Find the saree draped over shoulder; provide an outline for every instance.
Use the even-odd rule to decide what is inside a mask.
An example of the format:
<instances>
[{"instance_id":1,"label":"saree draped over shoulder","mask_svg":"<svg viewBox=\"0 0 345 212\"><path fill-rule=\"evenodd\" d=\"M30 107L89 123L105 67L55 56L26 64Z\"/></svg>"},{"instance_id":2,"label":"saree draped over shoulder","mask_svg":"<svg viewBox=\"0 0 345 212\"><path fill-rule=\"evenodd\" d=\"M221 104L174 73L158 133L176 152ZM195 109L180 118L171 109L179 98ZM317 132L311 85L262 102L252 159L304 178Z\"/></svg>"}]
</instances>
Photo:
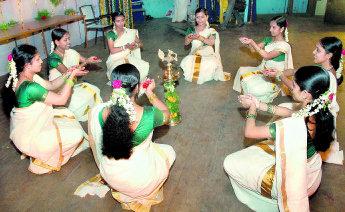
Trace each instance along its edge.
<instances>
[{"instance_id":1,"label":"saree draped over shoulder","mask_svg":"<svg viewBox=\"0 0 345 212\"><path fill-rule=\"evenodd\" d=\"M53 171L59 171L62 165L63 165L67 162L83 139L83 130L81 126L74 116L73 113L66 109L54 109L50 106L36 100L31 106L20 108L14 108L11 113L10 134L10 138L18 149L23 153L31 157L30 160L29 170L36 174L42 174Z\"/></svg>"},{"instance_id":2,"label":"saree draped over shoulder","mask_svg":"<svg viewBox=\"0 0 345 212\"><path fill-rule=\"evenodd\" d=\"M140 74L140 81L142 81L147 77L149 70L149 63L141 59L141 53L140 48L137 48L133 50L126 49L117 53L112 54L111 53L106 62L107 70L107 76L109 80L112 72L114 68L122 64L129 63L133 65L139 70ZM107 34L108 39L112 39L114 42L114 47L121 47L129 43L130 43L134 42L136 37L139 37L138 31L135 29L131 29L125 28L124 32L119 38L116 33L115 29L111 31Z\"/></svg>"},{"instance_id":3,"label":"saree draped over shoulder","mask_svg":"<svg viewBox=\"0 0 345 212\"><path fill-rule=\"evenodd\" d=\"M89 119L89 136L94 144L93 150L101 175L108 184L113 190L112 194L115 199L121 203L123 208L138 211L147 211L152 205L157 204L163 200L163 185L169 174L169 171L175 159L175 152L171 146L164 144L152 143L153 123L155 118L153 107L144 108L144 113L140 122L134 134L135 146L129 159L121 159L117 160L109 158L102 154L102 124L99 120L99 115L105 106L104 104L100 104L92 110ZM143 139L142 143L137 141Z\"/></svg>"},{"instance_id":4,"label":"saree draped over shoulder","mask_svg":"<svg viewBox=\"0 0 345 212\"><path fill-rule=\"evenodd\" d=\"M276 129L275 134L275 141L268 140L231 154L227 156L224 162L224 168L229 176L232 185L236 196L243 203L253 210L258 211L309 211L309 203L308 196L312 195L320 185L322 173L321 167L322 163L321 157L318 153L307 148L307 130L303 118L287 118L282 120L275 122Z\"/></svg>"},{"instance_id":5,"label":"saree draped over shoulder","mask_svg":"<svg viewBox=\"0 0 345 212\"><path fill-rule=\"evenodd\" d=\"M220 55L220 40L218 32L212 28L206 28L201 32L198 34L206 38L214 35L215 41L214 47L209 46L198 40L193 40L191 44L191 50L189 54L182 59L180 66L183 69L185 80L192 82L196 82L198 84L202 84L207 81L214 80L226 81L230 79L230 73L223 72L223 68ZM195 33L195 29L186 31L186 35L193 33Z\"/></svg>"},{"instance_id":6,"label":"saree draped over shoulder","mask_svg":"<svg viewBox=\"0 0 345 212\"><path fill-rule=\"evenodd\" d=\"M284 41L278 41L272 42L272 40L267 41L268 37L264 39L265 46L264 48L266 52L277 51L281 52L281 54L275 58L268 60L263 60L261 64L257 67L240 67L235 76L233 88L235 91L242 92L245 94L251 94L257 97L261 101L267 103L272 102L274 98L276 98L281 90L282 83L277 80L263 75L262 71L266 69L273 68L278 70L283 71L287 69L293 69L293 63L291 49L290 45ZM284 90L281 94L285 95Z\"/></svg>"},{"instance_id":7,"label":"saree draped over shoulder","mask_svg":"<svg viewBox=\"0 0 345 212\"><path fill-rule=\"evenodd\" d=\"M324 152L319 152L324 162L336 164L340 165L344 165L343 164L344 157L343 150L340 150L339 142L337 140L337 134L335 129L333 135L334 140L331 144L328 150ZM330 92L336 94L333 96L333 100L329 108L330 111L334 117L334 125L336 128L336 121L337 115L339 111L339 105L337 102L337 81L334 75L329 71L328 72L328 73L330 77L330 89L329 87ZM300 109L300 105L296 103L283 103L278 106L280 106L285 107L296 111L296 110Z\"/></svg>"},{"instance_id":8,"label":"saree draped over shoulder","mask_svg":"<svg viewBox=\"0 0 345 212\"><path fill-rule=\"evenodd\" d=\"M78 83L74 85L72 94L68 104L68 109L72 111L75 115L78 121L87 121L88 115L89 110L97 104L101 103L102 99L100 95L100 89L90 83L82 82L83 83ZM72 49L66 50L63 59L58 55L52 52L48 59L49 73L49 80L51 81L63 75L56 68L62 63L68 68L73 67L71 66L79 65L80 59L80 54L76 51ZM33 79L39 83L39 79L35 78Z\"/></svg>"}]
</instances>

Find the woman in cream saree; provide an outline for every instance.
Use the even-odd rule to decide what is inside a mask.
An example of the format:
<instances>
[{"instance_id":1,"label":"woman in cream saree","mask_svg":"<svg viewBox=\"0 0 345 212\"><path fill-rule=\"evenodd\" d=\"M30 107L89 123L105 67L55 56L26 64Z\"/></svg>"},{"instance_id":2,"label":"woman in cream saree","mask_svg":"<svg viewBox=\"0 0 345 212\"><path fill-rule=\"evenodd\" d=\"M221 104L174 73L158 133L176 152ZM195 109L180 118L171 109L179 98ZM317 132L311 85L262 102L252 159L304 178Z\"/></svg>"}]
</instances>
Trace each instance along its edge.
<instances>
[{"instance_id":1,"label":"woman in cream saree","mask_svg":"<svg viewBox=\"0 0 345 212\"><path fill-rule=\"evenodd\" d=\"M151 206L160 203L163 199L163 185L169 175L169 171L175 159L175 152L171 146L164 144L152 143L152 136L154 128L166 124L169 113L167 107L154 95L153 90L155 85L152 79L145 92L153 106L147 106L141 107L133 100L138 92L139 72L132 64L124 64L117 67L111 75L117 83L118 87L114 87L113 93L109 102L97 106L91 111L89 119L89 131L90 145L92 149L96 163L100 171L100 174L112 189L112 194L115 199L120 202L123 208L138 211L149 211ZM128 96L124 95L124 99L118 95L121 92L126 92L132 90ZM82 190L81 187L76 190Z\"/></svg>"},{"instance_id":2,"label":"woman in cream saree","mask_svg":"<svg viewBox=\"0 0 345 212\"><path fill-rule=\"evenodd\" d=\"M203 84L204 82L212 80L216 80L225 81L230 80L230 74L223 71L223 67L221 62L221 58L219 52L220 45L220 41L218 32L214 29L209 27L207 21L208 17L206 9L200 9L200 8L195 11L197 26L194 28L189 28L186 33L185 44L187 47L191 42L191 49L190 53L186 57L182 59L180 66L183 69L185 80L199 84Z\"/></svg>"},{"instance_id":3,"label":"woman in cream saree","mask_svg":"<svg viewBox=\"0 0 345 212\"><path fill-rule=\"evenodd\" d=\"M272 102L275 97L277 97L281 89L281 83L278 79L267 77L265 71L273 68L282 72L287 69L293 69L293 63L290 45L284 39L283 33L287 31L287 21L280 16L273 18L270 24L272 37L266 37L261 43L257 44L252 40L244 37L240 38L241 42L250 46L252 50L257 51L263 58L262 63L257 67L240 67L235 77L233 88L236 91L246 94L252 94L260 100L267 103ZM285 95L287 91L283 90L283 94Z\"/></svg>"},{"instance_id":4,"label":"woman in cream saree","mask_svg":"<svg viewBox=\"0 0 345 212\"><path fill-rule=\"evenodd\" d=\"M135 66L139 70L140 74L140 80L143 81L148 74L149 70L149 63L141 59L140 47L142 47L142 43L139 39L138 31L135 29L129 29L124 26L124 14L116 12L114 16L115 18L114 25L114 29L107 34L108 43L110 54L106 62L107 68L107 76L110 81L110 76L112 72L117 66L125 63L129 63Z\"/></svg>"},{"instance_id":5,"label":"woman in cream saree","mask_svg":"<svg viewBox=\"0 0 345 212\"><path fill-rule=\"evenodd\" d=\"M329 147L333 139L332 135L334 128L334 118L329 110L334 94L329 92L329 78L328 73L318 67L311 66L302 68L297 71L295 76L296 80L292 93L294 99L302 104L303 108L295 113L290 117L272 123L267 126L256 126L255 123L257 103L253 99L246 96L240 96L239 99L244 107L249 107L245 130L245 136L251 138L270 138L269 140L261 142L247 148L231 154L227 156L224 162L224 168L228 175L236 195L240 201L247 205L252 209L256 211L309 211L309 204L308 197L316 191L321 181L322 169L321 171L322 160L319 151L326 151ZM273 109L278 113L288 115L290 111L280 107Z\"/></svg>"},{"instance_id":6,"label":"woman in cream saree","mask_svg":"<svg viewBox=\"0 0 345 212\"><path fill-rule=\"evenodd\" d=\"M29 170L36 174L42 174L54 171L59 171L62 165L64 165L75 152L76 148L82 143L83 137L83 130L79 123L71 112L66 109L53 109L52 105L64 105L70 96L73 85L72 79L76 76L86 74L86 73L75 68L69 75L65 75L66 83L63 76L51 82L40 79L46 86L46 88L33 81L34 76L41 70L42 61L35 47L26 44L16 47L12 52L13 58L10 62L11 69L12 77L10 77L4 89L3 97L6 102L4 105L5 113L10 116L10 138L18 149L25 155L30 156L30 161ZM59 87L62 87L61 92L56 94L52 91Z\"/></svg>"},{"instance_id":7,"label":"woman in cream saree","mask_svg":"<svg viewBox=\"0 0 345 212\"><path fill-rule=\"evenodd\" d=\"M48 59L49 77L49 82L60 77L61 77L65 70L69 69L73 67L83 66L89 63L94 63L102 61L95 57L85 58L81 56L78 52L74 50L69 48L70 36L68 32L63 29L59 28L52 31L52 39L56 47L54 51L49 55ZM100 95L100 89L93 85L85 82L77 83L73 88L73 92L69 101L68 105L68 109L74 113L78 121L87 121L88 115L89 110L96 105L102 102L102 99ZM35 78L34 80L39 83L39 79Z\"/></svg>"}]
</instances>

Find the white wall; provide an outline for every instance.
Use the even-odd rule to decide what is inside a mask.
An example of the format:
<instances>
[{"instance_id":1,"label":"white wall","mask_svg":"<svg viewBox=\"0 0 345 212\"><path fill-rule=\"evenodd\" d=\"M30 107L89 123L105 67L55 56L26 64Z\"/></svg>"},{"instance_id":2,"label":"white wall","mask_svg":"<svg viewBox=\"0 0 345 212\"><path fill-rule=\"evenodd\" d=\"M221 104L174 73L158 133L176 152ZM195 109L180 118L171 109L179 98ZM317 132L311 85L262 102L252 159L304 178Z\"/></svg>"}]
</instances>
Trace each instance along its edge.
<instances>
[{"instance_id":1,"label":"white wall","mask_svg":"<svg viewBox=\"0 0 345 212\"><path fill-rule=\"evenodd\" d=\"M51 4L49 0L22 0L21 7L18 7L16 0L7 0L0 3L0 8L3 15L0 18L4 17L5 20L0 20L0 22L13 20L20 22L21 17L24 22L33 20L37 14L37 10L46 9L50 11L52 15L63 15L66 8L71 8L79 12L79 6L87 4L93 5L95 10L96 16L100 15L99 14L99 9L98 0L64 0L59 6L55 7ZM70 32L71 36L71 46L79 45L84 42L84 27L81 21L80 21L62 27ZM7 67L7 56L12 50L15 46L15 42L11 42L11 43L0 45L0 75L8 74ZM36 46L38 49L42 58L46 58L43 47L41 34L36 34L36 35L22 39L17 41L18 44L27 43ZM48 50L50 50L51 36L51 31L46 31L45 33L46 43ZM94 33L89 31L89 39L94 39ZM34 3L37 2L37 5Z\"/></svg>"}]
</instances>

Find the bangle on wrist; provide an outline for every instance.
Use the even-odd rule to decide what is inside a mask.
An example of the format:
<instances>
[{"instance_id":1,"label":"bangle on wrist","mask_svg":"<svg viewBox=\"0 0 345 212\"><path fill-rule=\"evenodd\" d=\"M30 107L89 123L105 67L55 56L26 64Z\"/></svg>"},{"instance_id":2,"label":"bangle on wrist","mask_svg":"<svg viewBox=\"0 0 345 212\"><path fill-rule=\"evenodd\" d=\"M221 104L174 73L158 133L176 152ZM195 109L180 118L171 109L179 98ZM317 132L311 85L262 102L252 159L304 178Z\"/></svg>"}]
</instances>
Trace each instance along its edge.
<instances>
[{"instance_id":1,"label":"bangle on wrist","mask_svg":"<svg viewBox=\"0 0 345 212\"><path fill-rule=\"evenodd\" d=\"M68 78L66 81L66 84L70 86L71 87L75 86L74 85L73 79Z\"/></svg>"},{"instance_id":2,"label":"bangle on wrist","mask_svg":"<svg viewBox=\"0 0 345 212\"><path fill-rule=\"evenodd\" d=\"M258 115L249 113L246 115L246 119L254 119L255 120L257 116Z\"/></svg>"},{"instance_id":3,"label":"bangle on wrist","mask_svg":"<svg viewBox=\"0 0 345 212\"><path fill-rule=\"evenodd\" d=\"M274 116L276 109L276 105L268 104L267 105L267 112L273 114Z\"/></svg>"},{"instance_id":4,"label":"bangle on wrist","mask_svg":"<svg viewBox=\"0 0 345 212\"><path fill-rule=\"evenodd\" d=\"M150 103L152 103L156 98L157 100L157 96L153 93L147 96L148 98Z\"/></svg>"}]
</instances>

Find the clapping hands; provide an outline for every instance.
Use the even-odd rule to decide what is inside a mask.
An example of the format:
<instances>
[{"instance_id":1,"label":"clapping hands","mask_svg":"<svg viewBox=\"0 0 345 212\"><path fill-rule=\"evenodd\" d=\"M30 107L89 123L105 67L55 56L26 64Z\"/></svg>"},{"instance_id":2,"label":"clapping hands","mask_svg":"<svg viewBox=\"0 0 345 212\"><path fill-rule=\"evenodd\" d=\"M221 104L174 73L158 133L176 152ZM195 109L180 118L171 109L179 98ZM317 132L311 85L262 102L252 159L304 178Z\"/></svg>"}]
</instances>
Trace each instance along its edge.
<instances>
[{"instance_id":1,"label":"clapping hands","mask_svg":"<svg viewBox=\"0 0 345 212\"><path fill-rule=\"evenodd\" d=\"M246 94L244 95L239 95L238 98L239 101L243 107L247 109L251 107L253 107L258 108L260 103L260 101L254 96L250 94Z\"/></svg>"}]
</instances>

